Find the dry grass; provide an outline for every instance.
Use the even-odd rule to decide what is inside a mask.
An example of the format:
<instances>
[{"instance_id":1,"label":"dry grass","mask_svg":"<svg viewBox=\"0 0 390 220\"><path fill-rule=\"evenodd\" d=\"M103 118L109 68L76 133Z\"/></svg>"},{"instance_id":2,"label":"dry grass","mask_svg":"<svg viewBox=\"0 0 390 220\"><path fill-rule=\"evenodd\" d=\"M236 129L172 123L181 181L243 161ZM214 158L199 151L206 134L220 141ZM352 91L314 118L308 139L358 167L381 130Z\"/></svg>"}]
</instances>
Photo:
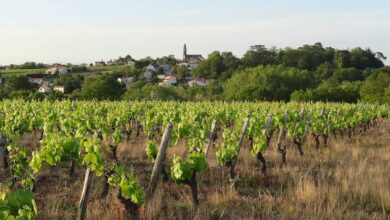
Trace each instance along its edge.
<instances>
[{"instance_id":1,"label":"dry grass","mask_svg":"<svg viewBox=\"0 0 390 220\"><path fill-rule=\"evenodd\" d=\"M305 156L301 157L293 146L288 146L287 165L279 169L280 157L275 148L275 139L265 154L268 167L268 176L263 176L260 171L260 163L251 155L247 143L242 149L237 166L237 171L241 179L236 191L230 188L227 168L219 166L216 162L214 148L209 155L209 170L199 175L200 208L192 210L190 188L186 186L177 186L173 183L159 183L155 196L140 212L140 217L144 219L390 219L390 145L390 121L384 121L379 128L372 129L366 133L349 138L332 138L328 147L323 147L318 151L313 148L311 139L304 147ZM39 177L36 197L39 208L40 219L73 219L77 211L77 204L81 191L84 169L78 167L74 176L70 177L67 175L69 163L53 168L45 168ZM107 198L101 198L100 194L103 186L103 179L95 176L87 213L88 219L126 219L124 207L115 197L116 189L111 189ZM120 160L134 171L142 185L146 187L151 172L152 166L146 159L144 152L146 141L142 136L138 138L132 137L130 142L121 144L118 154ZM185 143L181 142L178 146L168 149L168 163L174 154L185 155Z\"/></svg>"}]
</instances>

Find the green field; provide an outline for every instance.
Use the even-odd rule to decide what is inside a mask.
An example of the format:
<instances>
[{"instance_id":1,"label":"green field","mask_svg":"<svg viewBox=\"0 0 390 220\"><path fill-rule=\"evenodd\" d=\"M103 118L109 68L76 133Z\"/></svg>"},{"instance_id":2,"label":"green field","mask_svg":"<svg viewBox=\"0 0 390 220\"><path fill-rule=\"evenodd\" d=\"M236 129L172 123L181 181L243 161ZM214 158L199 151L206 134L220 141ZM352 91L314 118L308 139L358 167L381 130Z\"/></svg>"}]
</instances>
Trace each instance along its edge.
<instances>
[{"instance_id":1,"label":"green field","mask_svg":"<svg viewBox=\"0 0 390 220\"><path fill-rule=\"evenodd\" d=\"M18 76L32 74L40 74L45 73L45 69L10 69L8 70L0 70L1 77L2 76Z\"/></svg>"}]
</instances>

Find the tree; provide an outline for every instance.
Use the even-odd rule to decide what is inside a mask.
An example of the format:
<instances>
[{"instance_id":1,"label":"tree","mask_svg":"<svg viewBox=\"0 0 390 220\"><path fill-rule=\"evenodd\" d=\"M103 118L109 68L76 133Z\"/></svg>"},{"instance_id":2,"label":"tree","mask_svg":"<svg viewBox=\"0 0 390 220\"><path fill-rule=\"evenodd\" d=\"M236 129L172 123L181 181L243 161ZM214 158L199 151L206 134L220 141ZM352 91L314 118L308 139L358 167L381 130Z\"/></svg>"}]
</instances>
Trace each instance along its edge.
<instances>
[{"instance_id":1,"label":"tree","mask_svg":"<svg viewBox=\"0 0 390 220\"><path fill-rule=\"evenodd\" d=\"M339 68L346 68L351 67L351 64L352 60L350 51L346 50L339 50L335 52L334 62L335 66Z\"/></svg>"},{"instance_id":2,"label":"tree","mask_svg":"<svg viewBox=\"0 0 390 220\"><path fill-rule=\"evenodd\" d=\"M187 75L187 68L183 65L176 65L175 67L174 65L173 72L176 76L179 81L183 80Z\"/></svg>"},{"instance_id":3,"label":"tree","mask_svg":"<svg viewBox=\"0 0 390 220\"><path fill-rule=\"evenodd\" d=\"M360 81L364 80L364 76L363 72L359 70L352 67L350 68L340 68L335 70L332 77L331 78L339 82L346 81Z\"/></svg>"},{"instance_id":4,"label":"tree","mask_svg":"<svg viewBox=\"0 0 390 220\"><path fill-rule=\"evenodd\" d=\"M108 100L106 99L113 100L119 100L126 90L124 86L119 83L114 76L99 76L101 77L91 78L87 78L84 83L78 95L79 98L83 99L87 99Z\"/></svg>"},{"instance_id":5,"label":"tree","mask_svg":"<svg viewBox=\"0 0 390 220\"><path fill-rule=\"evenodd\" d=\"M6 84L9 91L27 90L31 90L35 88L33 84L29 82L28 78L25 76L11 76L7 78L6 79Z\"/></svg>"},{"instance_id":6,"label":"tree","mask_svg":"<svg viewBox=\"0 0 390 220\"><path fill-rule=\"evenodd\" d=\"M175 57L171 56L163 56L165 57L158 58L156 59L156 63L159 64L168 64L172 66L175 66L178 62L178 61Z\"/></svg>"},{"instance_id":7,"label":"tree","mask_svg":"<svg viewBox=\"0 0 390 220\"><path fill-rule=\"evenodd\" d=\"M368 102L377 103L383 103L384 101L384 93L387 88L390 84L390 69L388 68L383 68L373 72L364 82L360 92L360 94L363 99L364 100Z\"/></svg>"},{"instance_id":8,"label":"tree","mask_svg":"<svg viewBox=\"0 0 390 220\"><path fill-rule=\"evenodd\" d=\"M145 68L146 67L151 64L155 62L155 60L150 57L145 57L147 58L144 58L135 62L135 67L139 69Z\"/></svg>"},{"instance_id":9,"label":"tree","mask_svg":"<svg viewBox=\"0 0 390 220\"><path fill-rule=\"evenodd\" d=\"M250 49L246 52L241 60L241 63L246 67L255 67L261 65L266 65L275 64L278 55L278 51L274 48L274 49L269 50L263 45L255 45L250 47Z\"/></svg>"},{"instance_id":10,"label":"tree","mask_svg":"<svg viewBox=\"0 0 390 220\"><path fill-rule=\"evenodd\" d=\"M369 49L363 50L362 48L358 47L351 50L351 66L352 66L358 69L363 70L369 68L380 68L384 66L382 59L386 59L385 58L382 53L374 53Z\"/></svg>"},{"instance_id":11,"label":"tree","mask_svg":"<svg viewBox=\"0 0 390 220\"><path fill-rule=\"evenodd\" d=\"M59 77L55 79L54 84L57 86L64 86L64 92L65 94L69 94L73 92L74 90L79 89L82 87L82 84L84 80L84 77L80 75L60 75Z\"/></svg>"},{"instance_id":12,"label":"tree","mask_svg":"<svg viewBox=\"0 0 390 220\"><path fill-rule=\"evenodd\" d=\"M232 72L238 68L239 64L239 59L234 56L231 52L223 52L222 55L219 51L215 51L210 54L209 54L207 59L199 64L192 72L192 75L196 77L212 79L218 79L222 77L224 78L228 78L230 77Z\"/></svg>"},{"instance_id":13,"label":"tree","mask_svg":"<svg viewBox=\"0 0 390 220\"><path fill-rule=\"evenodd\" d=\"M313 83L312 75L308 71L277 65L279 66L261 66L254 68L242 70L234 73L232 78L228 80L224 86L224 95L227 100L240 100L255 101L259 100L272 101L288 101L292 92L296 90L310 88Z\"/></svg>"},{"instance_id":14,"label":"tree","mask_svg":"<svg viewBox=\"0 0 390 220\"><path fill-rule=\"evenodd\" d=\"M313 45L305 45L296 49L288 48L280 52L280 59L279 63L283 64L290 67L295 67L301 69L310 70L312 71L317 69L321 64L332 61L334 55L334 51L330 48L324 49L321 43L318 42Z\"/></svg>"},{"instance_id":15,"label":"tree","mask_svg":"<svg viewBox=\"0 0 390 220\"><path fill-rule=\"evenodd\" d=\"M325 81L318 87L314 89L307 89L306 91L302 90L296 91L291 94L291 100L296 101L306 102L311 101L318 102L316 101L329 102L345 102L354 103L361 99L359 93L361 88L362 82L358 81L354 82L350 82L344 81L346 82L339 83L332 81Z\"/></svg>"}]
</instances>

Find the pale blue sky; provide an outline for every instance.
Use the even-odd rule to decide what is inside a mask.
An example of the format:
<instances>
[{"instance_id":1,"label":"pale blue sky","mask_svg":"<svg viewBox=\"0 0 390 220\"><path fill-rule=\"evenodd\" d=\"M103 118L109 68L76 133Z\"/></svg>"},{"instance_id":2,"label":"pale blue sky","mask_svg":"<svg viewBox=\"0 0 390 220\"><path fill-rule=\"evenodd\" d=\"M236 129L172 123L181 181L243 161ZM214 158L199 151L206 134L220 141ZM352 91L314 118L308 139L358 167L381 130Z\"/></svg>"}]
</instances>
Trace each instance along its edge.
<instances>
[{"instance_id":1,"label":"pale blue sky","mask_svg":"<svg viewBox=\"0 0 390 220\"><path fill-rule=\"evenodd\" d=\"M102 59L106 60L128 54L136 58L148 56L156 57L173 54L177 57L181 57L183 44L187 43L189 52L206 55L215 50L234 52L237 56L241 56L251 45L258 44L281 47L295 47L320 41L325 46L331 46L344 49L359 46L383 52L390 58L390 0L328 0L324 1L304 0L276 0L272 1L258 0L199 0L195 1L177 0L154 1L150 0L109 0L0 0L0 65L15 63L22 63L26 61L72 63L91 62Z\"/></svg>"}]
</instances>

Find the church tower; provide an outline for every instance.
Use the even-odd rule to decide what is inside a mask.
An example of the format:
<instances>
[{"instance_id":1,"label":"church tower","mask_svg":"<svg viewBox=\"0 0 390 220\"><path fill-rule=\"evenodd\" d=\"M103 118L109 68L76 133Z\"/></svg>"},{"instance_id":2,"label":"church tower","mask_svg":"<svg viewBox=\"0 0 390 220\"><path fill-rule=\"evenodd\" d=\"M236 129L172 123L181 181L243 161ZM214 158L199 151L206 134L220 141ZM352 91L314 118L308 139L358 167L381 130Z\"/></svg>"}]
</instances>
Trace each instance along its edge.
<instances>
[{"instance_id":1,"label":"church tower","mask_svg":"<svg viewBox=\"0 0 390 220\"><path fill-rule=\"evenodd\" d=\"M183 53L183 60L186 60L187 56L187 49L186 44L184 44Z\"/></svg>"}]
</instances>

